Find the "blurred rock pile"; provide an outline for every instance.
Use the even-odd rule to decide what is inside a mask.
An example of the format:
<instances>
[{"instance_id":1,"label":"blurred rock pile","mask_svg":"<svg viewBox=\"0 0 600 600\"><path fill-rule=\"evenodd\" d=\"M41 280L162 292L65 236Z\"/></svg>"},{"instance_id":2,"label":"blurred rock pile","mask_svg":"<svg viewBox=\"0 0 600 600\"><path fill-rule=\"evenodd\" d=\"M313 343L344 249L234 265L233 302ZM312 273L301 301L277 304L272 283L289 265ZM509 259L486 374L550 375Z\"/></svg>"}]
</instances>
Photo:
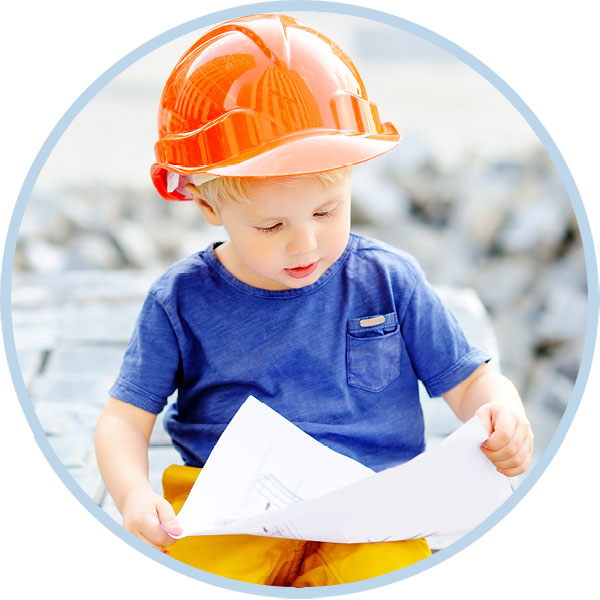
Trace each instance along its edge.
<instances>
[{"instance_id":1,"label":"blurred rock pile","mask_svg":"<svg viewBox=\"0 0 600 600\"><path fill-rule=\"evenodd\" d=\"M514 162L465 158L452 168L442 168L425 146L412 141L403 144L402 150L356 168L353 176L354 230L381 239L416 255L433 284L474 287L490 313L498 339L502 371L516 383L531 413L556 423L568 402L579 367L586 325L587 301L585 261L577 224L565 189L545 150L534 151ZM223 239L223 232L205 225L198 210L190 203L169 203L160 200L152 188L112 189L99 183L82 188L68 188L32 194L21 228L15 261L16 270L44 272L70 270L139 268L159 272L176 260L204 247L214 239Z\"/></svg>"}]
</instances>

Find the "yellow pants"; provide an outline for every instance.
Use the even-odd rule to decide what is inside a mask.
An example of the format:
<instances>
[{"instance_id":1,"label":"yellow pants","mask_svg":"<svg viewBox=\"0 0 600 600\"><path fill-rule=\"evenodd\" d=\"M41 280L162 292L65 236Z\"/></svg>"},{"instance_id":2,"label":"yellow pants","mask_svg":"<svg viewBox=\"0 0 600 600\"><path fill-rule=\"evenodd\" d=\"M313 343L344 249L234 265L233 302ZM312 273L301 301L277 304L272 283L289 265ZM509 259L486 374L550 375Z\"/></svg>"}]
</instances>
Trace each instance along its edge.
<instances>
[{"instance_id":1,"label":"yellow pants","mask_svg":"<svg viewBox=\"0 0 600 600\"><path fill-rule=\"evenodd\" d=\"M221 535L217 536L196 536L183 538L167 548L168 554L175 559L202 570L236 580L265 585L303 587L335 585L363 580L394 571L414 563L430 555L430 549L425 539L375 543L348 544L304 541L247 535ZM176 513L180 510L201 469L176 465L172 465L163 472L163 484L164 496L172 505Z\"/></svg>"}]
</instances>

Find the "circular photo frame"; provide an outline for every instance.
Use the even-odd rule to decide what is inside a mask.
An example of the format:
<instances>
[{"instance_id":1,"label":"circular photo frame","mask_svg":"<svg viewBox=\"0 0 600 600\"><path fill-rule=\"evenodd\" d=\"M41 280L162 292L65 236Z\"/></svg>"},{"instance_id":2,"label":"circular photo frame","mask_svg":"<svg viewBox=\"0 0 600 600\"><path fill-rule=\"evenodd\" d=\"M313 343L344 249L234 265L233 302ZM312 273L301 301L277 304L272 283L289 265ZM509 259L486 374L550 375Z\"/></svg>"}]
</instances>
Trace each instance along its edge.
<instances>
[{"instance_id":1,"label":"circular photo frame","mask_svg":"<svg viewBox=\"0 0 600 600\"><path fill-rule=\"evenodd\" d=\"M235 7L192 20L147 42L107 70L78 98L51 133L24 182L7 237L2 276L2 315L7 359L19 400L40 448L59 477L79 501L110 530L144 554L174 570L210 584L247 593L285 597L321 597L365 590L395 582L432 567L466 547L500 521L529 491L554 457L575 415L589 375L597 330L597 272L589 223L572 175L547 131L523 101L504 81L470 54L439 35L403 19L363 7L327 2L278 2ZM206 573L158 553L125 530L95 468L92 433L148 285L168 264L218 239L222 232L206 229L191 207L166 206L155 194L148 175L155 133L155 113L160 91L175 61L204 29L230 18L263 12L285 12L333 38L354 59L383 118L396 124L405 137L399 149L355 170L353 194L353 229L412 252L481 344L498 356L499 368L518 384L536 436L536 451L531 469L515 481L512 497L476 528L452 539L437 539L433 555L404 569L359 582L329 588L287 589L248 584ZM432 446L457 425L435 403L423 402ZM156 479L176 455L163 430L157 428L152 449ZM84 387L92 399L83 406L77 399ZM107 144L86 145L90 136Z\"/></svg>"}]
</instances>

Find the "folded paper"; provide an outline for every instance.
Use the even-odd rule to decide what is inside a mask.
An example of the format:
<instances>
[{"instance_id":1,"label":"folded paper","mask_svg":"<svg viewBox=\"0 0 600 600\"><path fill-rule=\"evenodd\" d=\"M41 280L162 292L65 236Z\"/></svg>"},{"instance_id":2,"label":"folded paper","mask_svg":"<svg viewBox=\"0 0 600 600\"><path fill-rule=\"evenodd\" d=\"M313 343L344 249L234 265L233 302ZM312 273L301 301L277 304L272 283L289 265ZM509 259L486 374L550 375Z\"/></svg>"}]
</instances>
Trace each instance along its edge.
<instances>
[{"instance_id":1,"label":"folded paper","mask_svg":"<svg viewBox=\"0 0 600 600\"><path fill-rule=\"evenodd\" d=\"M177 517L184 531L179 537L195 535L243 534L346 543L386 541L465 533L483 521L511 495L509 480L499 473L479 448L489 435L475 416L436 446L405 463L378 473L320 443L251 395L238 411L218 441Z\"/></svg>"}]
</instances>

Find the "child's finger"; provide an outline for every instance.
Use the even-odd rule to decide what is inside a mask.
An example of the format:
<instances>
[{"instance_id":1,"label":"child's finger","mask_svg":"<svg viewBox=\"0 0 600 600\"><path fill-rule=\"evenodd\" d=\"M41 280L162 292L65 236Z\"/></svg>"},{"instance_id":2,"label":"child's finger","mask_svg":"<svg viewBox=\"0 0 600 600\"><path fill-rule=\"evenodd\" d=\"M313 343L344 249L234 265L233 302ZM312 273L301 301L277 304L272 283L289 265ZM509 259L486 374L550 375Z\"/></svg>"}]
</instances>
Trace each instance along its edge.
<instances>
[{"instance_id":1,"label":"child's finger","mask_svg":"<svg viewBox=\"0 0 600 600\"><path fill-rule=\"evenodd\" d=\"M139 537L143 537L150 545L162 551L166 547L173 544L176 540L171 537L161 526L156 517L153 519L148 521L139 533Z\"/></svg>"},{"instance_id":2,"label":"child's finger","mask_svg":"<svg viewBox=\"0 0 600 600\"><path fill-rule=\"evenodd\" d=\"M138 537L147 544L156 549L162 552L164 547L154 543L147 537L140 533L139 533L137 537Z\"/></svg>"},{"instance_id":3,"label":"child's finger","mask_svg":"<svg viewBox=\"0 0 600 600\"><path fill-rule=\"evenodd\" d=\"M167 534L178 535L182 533L183 529L179 524L176 518L173 508L167 500L163 500L156 505L159 522L162 528Z\"/></svg>"},{"instance_id":4,"label":"child's finger","mask_svg":"<svg viewBox=\"0 0 600 600\"><path fill-rule=\"evenodd\" d=\"M495 463L495 465L498 471L506 476L512 477L525 472L529 467L531 461L532 449L532 445L524 446L520 452L515 456L509 459Z\"/></svg>"},{"instance_id":5,"label":"child's finger","mask_svg":"<svg viewBox=\"0 0 600 600\"><path fill-rule=\"evenodd\" d=\"M527 444L521 446L517 451L504 457L500 457L492 460L493 464L498 468L503 469L508 469L515 468L526 462L530 454L531 446Z\"/></svg>"},{"instance_id":6,"label":"child's finger","mask_svg":"<svg viewBox=\"0 0 600 600\"><path fill-rule=\"evenodd\" d=\"M492 418L492 410L490 405L487 404L480 407L475 413L488 433L488 437L492 433L493 429Z\"/></svg>"},{"instance_id":7,"label":"child's finger","mask_svg":"<svg viewBox=\"0 0 600 600\"><path fill-rule=\"evenodd\" d=\"M493 439L490 437L491 443L483 443L483 449L487 456L493 461L511 458L525 445L527 445L528 436L524 428L517 426L512 433L512 437L508 438L508 434L500 433Z\"/></svg>"},{"instance_id":8,"label":"child's finger","mask_svg":"<svg viewBox=\"0 0 600 600\"><path fill-rule=\"evenodd\" d=\"M484 450L494 452L502 449L510 443L514 436L517 425L517 419L513 412L508 410L499 410L492 413L492 420L493 430L488 440L483 445Z\"/></svg>"},{"instance_id":9,"label":"child's finger","mask_svg":"<svg viewBox=\"0 0 600 600\"><path fill-rule=\"evenodd\" d=\"M512 477L517 476L525 472L530 467L531 458L529 455L525 460L516 467L508 468L498 468L498 471L502 474L508 477Z\"/></svg>"}]
</instances>

